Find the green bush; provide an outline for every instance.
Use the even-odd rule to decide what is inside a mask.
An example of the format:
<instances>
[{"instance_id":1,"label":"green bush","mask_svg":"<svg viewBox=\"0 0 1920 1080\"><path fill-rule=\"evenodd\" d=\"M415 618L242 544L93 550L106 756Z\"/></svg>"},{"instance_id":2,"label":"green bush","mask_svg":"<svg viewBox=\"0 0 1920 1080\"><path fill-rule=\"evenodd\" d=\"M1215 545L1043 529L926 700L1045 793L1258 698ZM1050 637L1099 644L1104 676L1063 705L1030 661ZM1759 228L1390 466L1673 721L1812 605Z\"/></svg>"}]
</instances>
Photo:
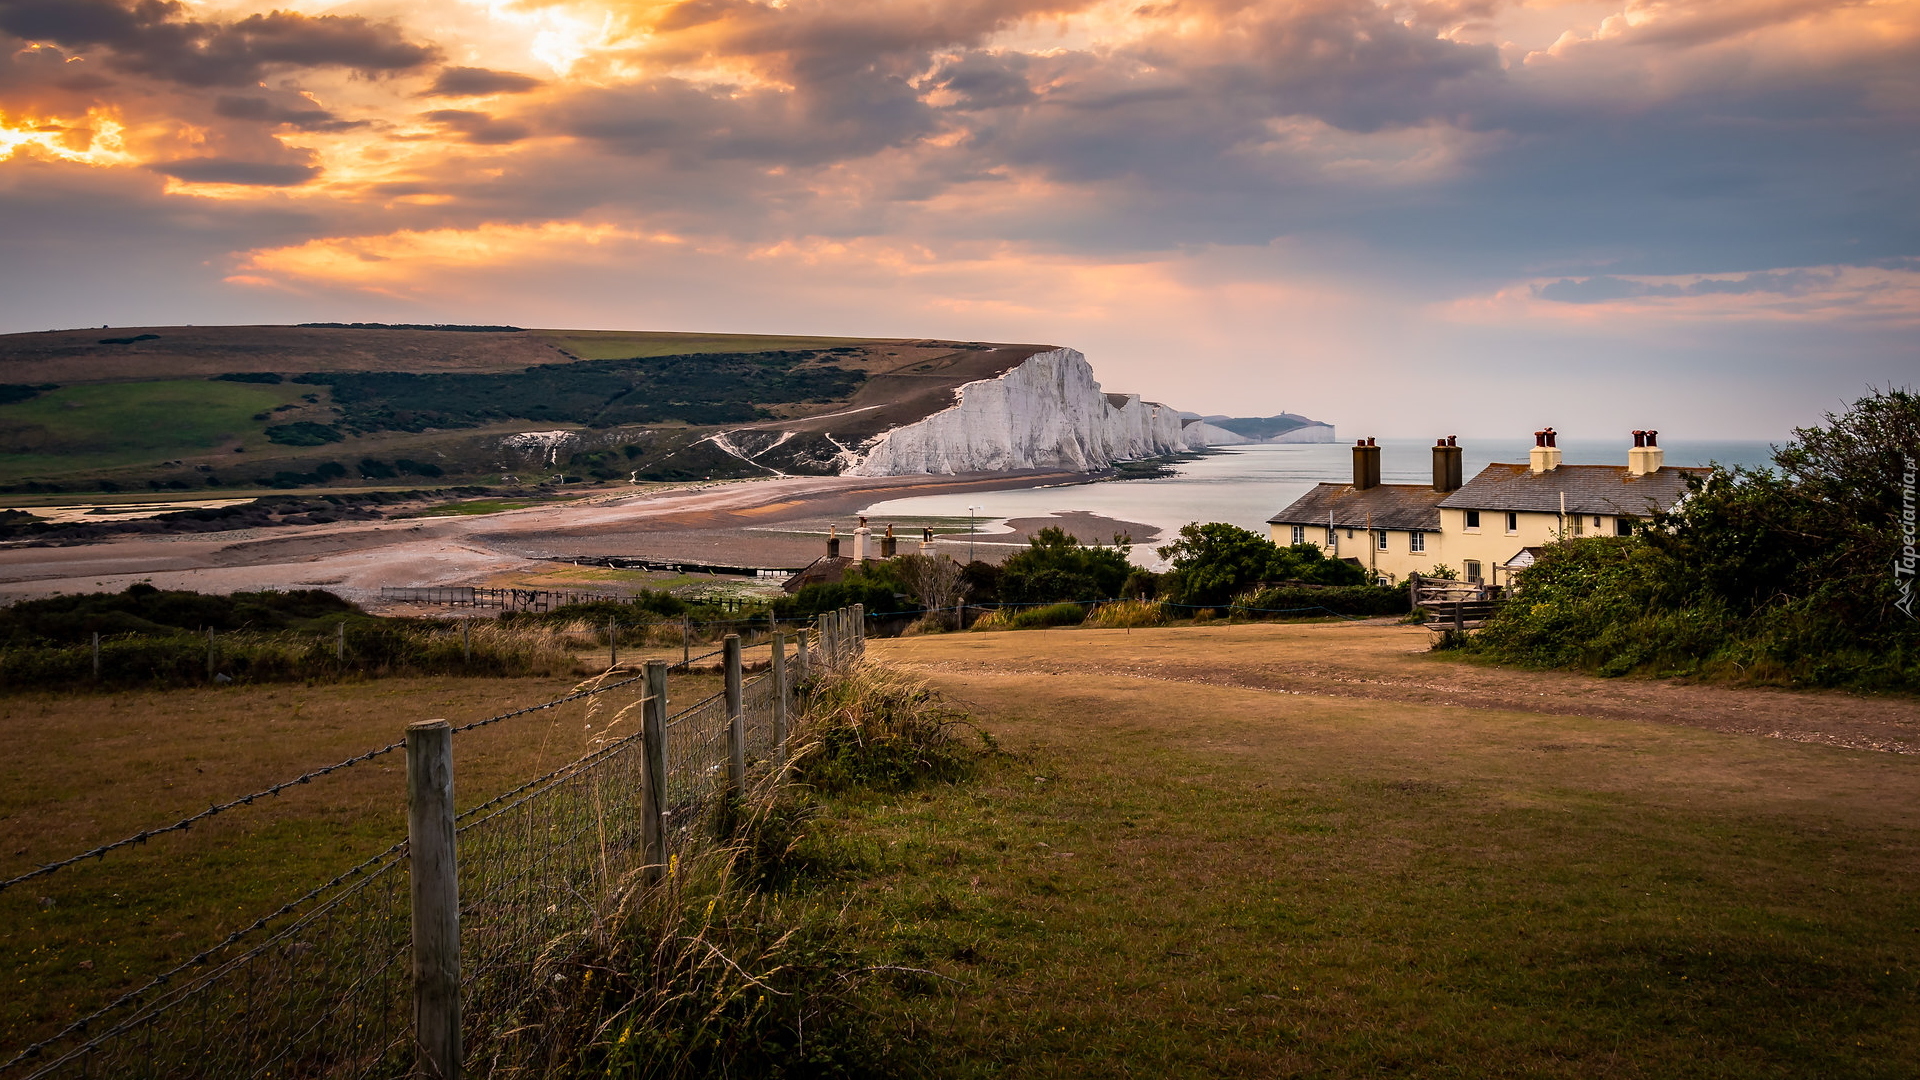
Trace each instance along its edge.
<instances>
[{"instance_id":1,"label":"green bush","mask_svg":"<svg viewBox=\"0 0 1920 1080\"><path fill-rule=\"evenodd\" d=\"M1361 585L1367 580L1365 571L1349 563L1326 558L1318 547L1306 543L1283 548L1256 533L1230 524L1217 522L1205 524L1191 523L1180 530L1178 540L1157 550L1161 557L1170 560L1170 569L1161 576L1159 594L1171 603L1212 607L1225 605L1259 583L1285 581L1324 585Z\"/></svg>"},{"instance_id":2,"label":"green bush","mask_svg":"<svg viewBox=\"0 0 1920 1080\"><path fill-rule=\"evenodd\" d=\"M1361 584L1344 586L1282 585L1265 587L1245 594L1236 602L1235 613L1249 615L1256 618L1303 617L1331 614L1369 616L1405 614L1412 608L1408 589Z\"/></svg>"},{"instance_id":3,"label":"green bush","mask_svg":"<svg viewBox=\"0 0 1920 1080\"><path fill-rule=\"evenodd\" d=\"M1493 659L1536 667L1575 667L1603 674L1685 674L1785 685L1920 691L1920 624L1903 607L1902 540L1903 480L1920 451L1920 398L1905 389L1874 392L1822 427L1805 428L1774 455L1776 469L1716 469L1678 506L1629 538L1580 539L1547 546L1519 579L1517 593L1467 646Z\"/></svg>"},{"instance_id":4,"label":"green bush","mask_svg":"<svg viewBox=\"0 0 1920 1080\"><path fill-rule=\"evenodd\" d=\"M1029 539L1029 547L1004 560L997 582L998 599L1006 603L1044 603L1069 600L1095 601L1116 598L1131 571L1125 537L1116 537L1114 546L1082 545L1078 538L1057 527L1045 527Z\"/></svg>"}]
</instances>

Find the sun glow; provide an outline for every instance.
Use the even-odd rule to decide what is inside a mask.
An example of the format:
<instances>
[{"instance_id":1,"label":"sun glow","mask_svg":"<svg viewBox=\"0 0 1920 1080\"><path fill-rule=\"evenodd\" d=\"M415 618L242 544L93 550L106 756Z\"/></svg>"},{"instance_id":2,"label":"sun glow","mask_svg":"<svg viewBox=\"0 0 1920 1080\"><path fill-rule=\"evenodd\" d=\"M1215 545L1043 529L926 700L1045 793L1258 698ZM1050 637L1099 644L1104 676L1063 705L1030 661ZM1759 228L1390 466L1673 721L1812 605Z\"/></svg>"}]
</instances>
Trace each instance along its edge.
<instances>
[{"instance_id":1,"label":"sun glow","mask_svg":"<svg viewBox=\"0 0 1920 1080\"><path fill-rule=\"evenodd\" d=\"M38 118L0 111L0 161L6 161L18 155L104 167L135 164L137 160L125 147L125 126L106 110L92 109L81 119Z\"/></svg>"}]
</instances>

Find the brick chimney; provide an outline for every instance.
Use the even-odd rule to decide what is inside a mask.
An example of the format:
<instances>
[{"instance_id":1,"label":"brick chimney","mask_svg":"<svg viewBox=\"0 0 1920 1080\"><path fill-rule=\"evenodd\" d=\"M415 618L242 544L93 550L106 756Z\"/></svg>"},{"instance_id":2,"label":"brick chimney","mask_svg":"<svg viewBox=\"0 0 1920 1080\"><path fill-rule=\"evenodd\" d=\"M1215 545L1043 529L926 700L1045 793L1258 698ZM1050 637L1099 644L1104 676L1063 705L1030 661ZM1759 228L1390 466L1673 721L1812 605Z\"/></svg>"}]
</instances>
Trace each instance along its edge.
<instances>
[{"instance_id":1,"label":"brick chimney","mask_svg":"<svg viewBox=\"0 0 1920 1080\"><path fill-rule=\"evenodd\" d=\"M837 530L837 524L830 524L830 530L827 542L827 558L836 559L840 557L841 542Z\"/></svg>"},{"instance_id":2,"label":"brick chimney","mask_svg":"<svg viewBox=\"0 0 1920 1080\"><path fill-rule=\"evenodd\" d=\"M1438 440L1432 452L1432 483L1434 492L1451 492L1459 489L1463 483L1463 449L1457 445L1457 436L1449 436Z\"/></svg>"},{"instance_id":3,"label":"brick chimney","mask_svg":"<svg viewBox=\"0 0 1920 1080\"><path fill-rule=\"evenodd\" d=\"M1642 476L1657 472L1664 466L1664 450L1657 445L1657 430L1634 430L1634 444L1629 453L1628 471L1631 476Z\"/></svg>"},{"instance_id":4,"label":"brick chimney","mask_svg":"<svg viewBox=\"0 0 1920 1080\"><path fill-rule=\"evenodd\" d=\"M1381 484L1381 449L1375 444L1375 440L1370 437L1363 440L1357 440L1353 450L1353 486L1355 490L1366 490Z\"/></svg>"},{"instance_id":5,"label":"brick chimney","mask_svg":"<svg viewBox=\"0 0 1920 1080\"><path fill-rule=\"evenodd\" d=\"M1549 427L1535 432L1536 444L1530 454L1530 467L1533 474L1542 474L1557 469L1561 463L1561 453L1557 446L1555 430Z\"/></svg>"}]
</instances>

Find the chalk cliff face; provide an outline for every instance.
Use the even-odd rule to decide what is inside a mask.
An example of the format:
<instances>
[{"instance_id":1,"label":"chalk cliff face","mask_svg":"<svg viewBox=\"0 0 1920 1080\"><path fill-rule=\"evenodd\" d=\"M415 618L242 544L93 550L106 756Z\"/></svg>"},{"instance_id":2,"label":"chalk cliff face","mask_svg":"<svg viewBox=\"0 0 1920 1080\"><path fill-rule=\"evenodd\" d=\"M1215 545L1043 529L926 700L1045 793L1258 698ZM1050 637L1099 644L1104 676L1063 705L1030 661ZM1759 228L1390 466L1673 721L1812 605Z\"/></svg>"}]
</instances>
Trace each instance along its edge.
<instances>
[{"instance_id":1,"label":"chalk cliff face","mask_svg":"<svg viewBox=\"0 0 1920 1080\"><path fill-rule=\"evenodd\" d=\"M850 475L870 476L1061 468L1090 472L1106 468L1115 461L1157 456L1189 449L1177 411L1134 395L1104 394L1083 354L1063 348L1038 353L996 378L967 383L956 390L957 403L923 419L882 433L857 450L858 460L843 471Z\"/></svg>"}]
</instances>

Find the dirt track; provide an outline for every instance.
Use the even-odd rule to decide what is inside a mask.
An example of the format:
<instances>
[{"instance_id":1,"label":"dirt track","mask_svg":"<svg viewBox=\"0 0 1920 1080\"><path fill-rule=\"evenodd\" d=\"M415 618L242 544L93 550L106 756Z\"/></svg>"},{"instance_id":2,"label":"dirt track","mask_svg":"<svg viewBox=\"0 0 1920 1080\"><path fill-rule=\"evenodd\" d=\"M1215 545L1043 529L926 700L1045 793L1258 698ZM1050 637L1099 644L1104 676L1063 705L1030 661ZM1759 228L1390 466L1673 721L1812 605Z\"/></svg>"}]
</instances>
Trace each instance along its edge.
<instances>
[{"instance_id":1,"label":"dirt track","mask_svg":"<svg viewBox=\"0 0 1920 1080\"><path fill-rule=\"evenodd\" d=\"M1721 732L1905 754L1920 753L1920 702L1905 697L1697 685L1672 680L1604 679L1562 672L1535 672L1483 666L1428 652L1431 635L1423 628L1371 621L1345 624L1251 624L1126 631L1112 630L1024 631L919 637L871 643L876 655L932 673L1089 675L1216 685L1281 693L1677 725Z\"/></svg>"}]
</instances>

